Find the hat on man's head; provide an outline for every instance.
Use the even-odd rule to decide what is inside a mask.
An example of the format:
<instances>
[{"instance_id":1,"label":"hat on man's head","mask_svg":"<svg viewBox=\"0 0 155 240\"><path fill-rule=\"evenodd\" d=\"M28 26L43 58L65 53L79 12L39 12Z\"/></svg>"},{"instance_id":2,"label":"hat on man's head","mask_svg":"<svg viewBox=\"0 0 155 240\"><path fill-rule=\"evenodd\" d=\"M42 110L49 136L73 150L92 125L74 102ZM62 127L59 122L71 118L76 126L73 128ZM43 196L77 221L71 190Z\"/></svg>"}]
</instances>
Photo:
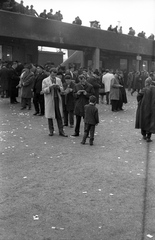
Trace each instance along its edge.
<instances>
[{"instance_id":1,"label":"hat on man's head","mask_svg":"<svg viewBox=\"0 0 155 240\"><path fill-rule=\"evenodd\" d=\"M70 76L69 74L65 76L65 81L67 79L71 79L71 74Z\"/></svg>"},{"instance_id":2,"label":"hat on man's head","mask_svg":"<svg viewBox=\"0 0 155 240\"><path fill-rule=\"evenodd\" d=\"M51 72L56 73L57 73L57 69L55 68L50 68L49 72L50 70L50 74Z\"/></svg>"},{"instance_id":3,"label":"hat on man's head","mask_svg":"<svg viewBox=\"0 0 155 240\"><path fill-rule=\"evenodd\" d=\"M82 78L86 79L86 76L84 74L80 74L82 75L79 75L79 79L83 79Z\"/></svg>"},{"instance_id":4,"label":"hat on man's head","mask_svg":"<svg viewBox=\"0 0 155 240\"><path fill-rule=\"evenodd\" d=\"M36 66L42 69L43 69L45 68L41 65L38 65Z\"/></svg>"},{"instance_id":5,"label":"hat on man's head","mask_svg":"<svg viewBox=\"0 0 155 240\"><path fill-rule=\"evenodd\" d=\"M32 68L32 64L30 63L27 64L26 65L25 63L24 68L31 69Z\"/></svg>"},{"instance_id":6,"label":"hat on man's head","mask_svg":"<svg viewBox=\"0 0 155 240\"><path fill-rule=\"evenodd\" d=\"M89 98L89 102L94 103L96 103L96 97L93 95L92 94Z\"/></svg>"}]
</instances>

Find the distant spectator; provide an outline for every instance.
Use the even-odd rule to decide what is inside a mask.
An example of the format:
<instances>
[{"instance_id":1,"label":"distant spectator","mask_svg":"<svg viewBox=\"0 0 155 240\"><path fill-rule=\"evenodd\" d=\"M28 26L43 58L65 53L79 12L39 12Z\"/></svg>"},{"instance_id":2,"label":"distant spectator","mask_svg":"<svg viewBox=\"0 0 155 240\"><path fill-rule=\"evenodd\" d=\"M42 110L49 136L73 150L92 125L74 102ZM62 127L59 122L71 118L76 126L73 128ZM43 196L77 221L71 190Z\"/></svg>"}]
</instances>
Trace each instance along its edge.
<instances>
[{"instance_id":1,"label":"distant spectator","mask_svg":"<svg viewBox=\"0 0 155 240\"><path fill-rule=\"evenodd\" d=\"M25 14L26 10L25 12L25 8L23 4L25 2L21 1L20 4L18 4L16 8L18 10L16 11L22 14Z\"/></svg>"},{"instance_id":2,"label":"distant spectator","mask_svg":"<svg viewBox=\"0 0 155 240\"><path fill-rule=\"evenodd\" d=\"M12 7L10 3L10 0L5 0L7 1L3 2L2 9L8 11L12 11Z\"/></svg>"},{"instance_id":3,"label":"distant spectator","mask_svg":"<svg viewBox=\"0 0 155 240\"><path fill-rule=\"evenodd\" d=\"M25 13L26 15L30 15L30 10L28 4L25 9Z\"/></svg>"},{"instance_id":4,"label":"distant spectator","mask_svg":"<svg viewBox=\"0 0 155 240\"><path fill-rule=\"evenodd\" d=\"M154 35L152 33L148 38L148 39L153 40L154 40Z\"/></svg>"},{"instance_id":5,"label":"distant spectator","mask_svg":"<svg viewBox=\"0 0 155 240\"><path fill-rule=\"evenodd\" d=\"M53 9L50 9L50 12L47 13L47 18L50 19L54 19Z\"/></svg>"},{"instance_id":6,"label":"distant spectator","mask_svg":"<svg viewBox=\"0 0 155 240\"><path fill-rule=\"evenodd\" d=\"M120 26L119 30L118 28L118 33L122 34L123 33L122 28L122 26Z\"/></svg>"},{"instance_id":7,"label":"distant spectator","mask_svg":"<svg viewBox=\"0 0 155 240\"><path fill-rule=\"evenodd\" d=\"M112 25L110 25L107 30L109 31L113 31Z\"/></svg>"},{"instance_id":8,"label":"distant spectator","mask_svg":"<svg viewBox=\"0 0 155 240\"><path fill-rule=\"evenodd\" d=\"M82 25L82 22L80 18L79 17L78 15L73 22L73 24Z\"/></svg>"},{"instance_id":9,"label":"distant spectator","mask_svg":"<svg viewBox=\"0 0 155 240\"><path fill-rule=\"evenodd\" d=\"M62 21L63 17L60 11L60 10L54 14L54 20L61 21Z\"/></svg>"},{"instance_id":10,"label":"distant spectator","mask_svg":"<svg viewBox=\"0 0 155 240\"><path fill-rule=\"evenodd\" d=\"M135 36L135 30L131 27L130 26L128 35Z\"/></svg>"},{"instance_id":11,"label":"distant spectator","mask_svg":"<svg viewBox=\"0 0 155 240\"><path fill-rule=\"evenodd\" d=\"M47 19L47 17L46 8L44 11L40 13L40 17L46 19Z\"/></svg>"},{"instance_id":12,"label":"distant spectator","mask_svg":"<svg viewBox=\"0 0 155 240\"><path fill-rule=\"evenodd\" d=\"M146 38L145 33L144 31L141 32L136 35L139 37Z\"/></svg>"},{"instance_id":13,"label":"distant spectator","mask_svg":"<svg viewBox=\"0 0 155 240\"><path fill-rule=\"evenodd\" d=\"M38 16L37 17L39 16L35 9L33 9L33 5L31 5L30 8L29 12L31 16L36 16L34 17Z\"/></svg>"},{"instance_id":14,"label":"distant spectator","mask_svg":"<svg viewBox=\"0 0 155 240\"><path fill-rule=\"evenodd\" d=\"M113 30L113 32L118 33L118 29L117 31L118 26L117 26L111 30Z\"/></svg>"}]
</instances>

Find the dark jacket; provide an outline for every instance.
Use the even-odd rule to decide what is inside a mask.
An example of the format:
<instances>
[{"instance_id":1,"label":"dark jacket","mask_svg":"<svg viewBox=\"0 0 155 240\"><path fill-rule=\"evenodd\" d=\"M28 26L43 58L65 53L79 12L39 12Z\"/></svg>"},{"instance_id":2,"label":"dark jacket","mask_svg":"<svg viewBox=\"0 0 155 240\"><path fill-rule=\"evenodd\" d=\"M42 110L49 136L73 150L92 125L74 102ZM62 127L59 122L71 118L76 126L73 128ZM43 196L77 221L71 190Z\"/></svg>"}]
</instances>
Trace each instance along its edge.
<instances>
[{"instance_id":1,"label":"dark jacket","mask_svg":"<svg viewBox=\"0 0 155 240\"><path fill-rule=\"evenodd\" d=\"M155 86L148 86L150 87L145 87L137 96L138 105L136 113L136 119L135 128L139 128L148 132L155 133L155 103L154 105L155 99Z\"/></svg>"},{"instance_id":2,"label":"dark jacket","mask_svg":"<svg viewBox=\"0 0 155 240\"><path fill-rule=\"evenodd\" d=\"M98 79L94 77L91 77L87 79L87 82L91 84L93 86L94 90L94 94L96 98L97 101L95 102L99 103L99 89L101 86L99 83L99 79Z\"/></svg>"},{"instance_id":3,"label":"dark jacket","mask_svg":"<svg viewBox=\"0 0 155 240\"><path fill-rule=\"evenodd\" d=\"M9 84L9 69L5 67L2 67L1 71L0 69L0 84L3 91L8 90Z\"/></svg>"},{"instance_id":4,"label":"dark jacket","mask_svg":"<svg viewBox=\"0 0 155 240\"><path fill-rule=\"evenodd\" d=\"M87 83L84 86L80 84L82 83L75 84L74 94L75 100L75 107L74 111L75 115L82 116L84 117L84 106L89 103L89 97L92 95L94 95L94 90L92 85L86 82ZM84 90L88 93L85 95L83 93L79 95L76 93L80 90Z\"/></svg>"},{"instance_id":5,"label":"dark jacket","mask_svg":"<svg viewBox=\"0 0 155 240\"><path fill-rule=\"evenodd\" d=\"M17 72L14 68L11 68L9 71L9 93L10 97L18 97L18 89L17 87L19 83L20 79L20 78Z\"/></svg>"},{"instance_id":6,"label":"dark jacket","mask_svg":"<svg viewBox=\"0 0 155 240\"><path fill-rule=\"evenodd\" d=\"M35 76L34 84L33 91L35 93L39 94L42 90L42 83L43 79L44 79L48 76L46 74L42 72L42 73L39 74Z\"/></svg>"},{"instance_id":7,"label":"dark jacket","mask_svg":"<svg viewBox=\"0 0 155 240\"><path fill-rule=\"evenodd\" d=\"M64 95L62 95L63 108L64 106L65 104L65 109L69 112L74 110L75 102L74 95L74 91L75 85L72 81L69 86L68 86L66 82L63 84L64 90L68 89L66 88L71 88L72 90L72 91Z\"/></svg>"},{"instance_id":8,"label":"dark jacket","mask_svg":"<svg viewBox=\"0 0 155 240\"><path fill-rule=\"evenodd\" d=\"M99 119L98 110L95 106L95 105L89 103L87 106L86 104L84 108L85 112L84 122L88 124L95 125L99 123Z\"/></svg>"}]
</instances>

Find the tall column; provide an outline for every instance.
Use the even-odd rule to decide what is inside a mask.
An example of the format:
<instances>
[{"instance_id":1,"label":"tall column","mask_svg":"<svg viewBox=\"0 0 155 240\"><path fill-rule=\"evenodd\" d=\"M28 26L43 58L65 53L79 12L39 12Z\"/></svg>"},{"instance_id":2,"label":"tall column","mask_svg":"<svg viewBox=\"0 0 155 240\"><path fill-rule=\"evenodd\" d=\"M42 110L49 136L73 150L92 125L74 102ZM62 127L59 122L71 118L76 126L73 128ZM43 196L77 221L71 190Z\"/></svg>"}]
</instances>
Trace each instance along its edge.
<instances>
[{"instance_id":1,"label":"tall column","mask_svg":"<svg viewBox=\"0 0 155 240\"><path fill-rule=\"evenodd\" d=\"M96 48L93 53L92 60L92 66L93 70L98 69L99 69L100 65L100 49L98 48Z\"/></svg>"}]
</instances>

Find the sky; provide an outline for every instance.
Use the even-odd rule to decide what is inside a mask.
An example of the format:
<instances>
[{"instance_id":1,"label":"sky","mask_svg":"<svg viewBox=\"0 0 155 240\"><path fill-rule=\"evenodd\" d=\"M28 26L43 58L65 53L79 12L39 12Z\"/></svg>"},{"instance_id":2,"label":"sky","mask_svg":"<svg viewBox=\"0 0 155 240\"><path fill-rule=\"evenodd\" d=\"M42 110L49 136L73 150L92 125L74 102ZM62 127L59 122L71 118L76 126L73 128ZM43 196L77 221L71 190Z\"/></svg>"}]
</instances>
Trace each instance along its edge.
<instances>
[{"instance_id":1,"label":"sky","mask_svg":"<svg viewBox=\"0 0 155 240\"><path fill-rule=\"evenodd\" d=\"M152 33L155 35L155 16L154 12L155 8L155 0L42 0L24 0L24 6L29 5L33 5L35 10L40 14L45 8L48 13L52 7L54 13L59 10L60 10L63 16L63 22L72 23L75 17L79 16L82 21L82 26L90 26L90 21L96 20L100 22L101 28L106 31L110 24L114 27L118 25L122 26L123 32L125 34L127 34L129 30L129 27L133 27L136 32L136 36L139 32L144 31L147 37ZM20 3L20 0L15 0L19 3Z\"/></svg>"}]
</instances>

